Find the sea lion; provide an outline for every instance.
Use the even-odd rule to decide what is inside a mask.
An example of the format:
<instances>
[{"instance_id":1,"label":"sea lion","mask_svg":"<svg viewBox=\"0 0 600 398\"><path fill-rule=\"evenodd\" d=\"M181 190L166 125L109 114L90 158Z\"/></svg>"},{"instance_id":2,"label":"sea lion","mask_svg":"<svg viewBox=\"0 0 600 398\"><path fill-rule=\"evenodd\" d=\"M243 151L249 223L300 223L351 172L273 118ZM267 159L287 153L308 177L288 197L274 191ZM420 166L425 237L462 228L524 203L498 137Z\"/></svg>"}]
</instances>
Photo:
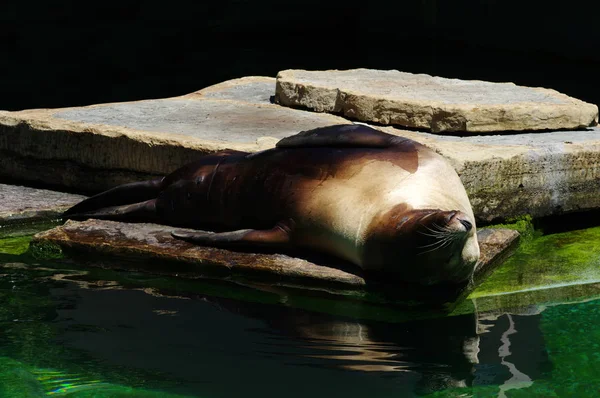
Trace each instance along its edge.
<instances>
[{"instance_id":1,"label":"sea lion","mask_svg":"<svg viewBox=\"0 0 600 398\"><path fill-rule=\"evenodd\" d=\"M228 150L204 156L161 179L122 185L85 200L65 212L64 217L74 219L95 218L126 221L152 222L176 226L207 229L218 232L173 232L173 237L203 245L233 248L267 247L275 250L296 247L322 251L347 260L367 271L392 273L402 281L427 285L442 283L463 283L471 277L479 255L474 216L465 190L457 174L444 158L425 146L406 138L388 134L363 125L335 125L302 132L283 139L272 149L256 153Z\"/></svg>"}]
</instances>

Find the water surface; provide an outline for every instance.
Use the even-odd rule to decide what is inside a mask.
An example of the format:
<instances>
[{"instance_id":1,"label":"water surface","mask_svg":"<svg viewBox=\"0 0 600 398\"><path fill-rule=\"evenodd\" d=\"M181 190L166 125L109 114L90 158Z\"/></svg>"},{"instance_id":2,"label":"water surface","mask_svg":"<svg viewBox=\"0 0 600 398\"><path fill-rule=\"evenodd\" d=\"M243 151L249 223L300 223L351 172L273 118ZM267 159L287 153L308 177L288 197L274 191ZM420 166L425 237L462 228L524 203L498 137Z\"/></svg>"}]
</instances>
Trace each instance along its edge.
<instances>
[{"instance_id":1,"label":"water surface","mask_svg":"<svg viewBox=\"0 0 600 398\"><path fill-rule=\"evenodd\" d=\"M540 238L525 246L450 317L424 313L426 319L414 320L402 315L402 309L376 306L271 287L252 288L228 282L194 281L85 267L66 261L37 261L25 252L27 238L6 238L0 256L0 396L15 397L57 396L222 397L251 396L271 397L340 396L350 397L473 396L507 397L598 396L600 383L600 286L594 279L600 253L592 243L598 230L594 229ZM582 280L574 280L568 257L577 259ZM501 284L512 286L506 295ZM542 287L551 278L550 289ZM559 281L555 275L568 275Z\"/></svg>"}]
</instances>

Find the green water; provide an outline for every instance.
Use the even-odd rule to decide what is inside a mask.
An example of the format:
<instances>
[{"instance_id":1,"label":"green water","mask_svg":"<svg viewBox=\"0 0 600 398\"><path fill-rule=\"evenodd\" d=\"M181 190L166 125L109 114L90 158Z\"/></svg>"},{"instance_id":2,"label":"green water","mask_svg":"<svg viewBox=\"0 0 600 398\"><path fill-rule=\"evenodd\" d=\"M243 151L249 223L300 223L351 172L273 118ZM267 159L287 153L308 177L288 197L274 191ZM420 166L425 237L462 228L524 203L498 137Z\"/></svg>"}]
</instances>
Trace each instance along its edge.
<instances>
[{"instance_id":1,"label":"green water","mask_svg":"<svg viewBox=\"0 0 600 398\"><path fill-rule=\"evenodd\" d=\"M525 240L519 249L502 267L495 271L493 275L483 283L471 297L526 290L539 289L581 283L589 283L600 282L600 227L535 237Z\"/></svg>"},{"instance_id":2,"label":"green water","mask_svg":"<svg viewBox=\"0 0 600 398\"><path fill-rule=\"evenodd\" d=\"M600 292L599 279L600 227L573 232L535 237L524 242L520 250L449 316L428 313L420 321L398 309L268 286L246 286L230 282L197 281L83 267L67 260L38 260L27 252L28 237L11 236L0 240L0 397L182 397L287 396L403 397L418 396L445 397L597 397L600 391Z\"/></svg>"}]
</instances>

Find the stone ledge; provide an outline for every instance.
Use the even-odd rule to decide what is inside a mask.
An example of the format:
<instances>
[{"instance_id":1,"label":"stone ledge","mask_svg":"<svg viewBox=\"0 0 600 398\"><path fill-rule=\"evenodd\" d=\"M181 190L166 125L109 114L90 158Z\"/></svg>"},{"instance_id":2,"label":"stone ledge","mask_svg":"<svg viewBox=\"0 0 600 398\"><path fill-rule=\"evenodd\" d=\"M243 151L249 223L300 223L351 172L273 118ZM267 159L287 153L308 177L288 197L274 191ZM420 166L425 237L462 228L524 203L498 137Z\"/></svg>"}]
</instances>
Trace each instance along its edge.
<instances>
[{"instance_id":1,"label":"stone ledge","mask_svg":"<svg viewBox=\"0 0 600 398\"><path fill-rule=\"evenodd\" d=\"M349 123L344 119L330 115L301 112L271 104L261 104L223 99L206 99L200 94L173 98L97 105L85 107L58 109L42 109L13 112L0 111L0 150L20 156L40 160L72 161L95 169L121 169L150 174L166 174L204 154L228 148L246 151L257 151L273 147L278 140L301 131L333 124Z\"/></svg>"},{"instance_id":2,"label":"stone ledge","mask_svg":"<svg viewBox=\"0 0 600 398\"><path fill-rule=\"evenodd\" d=\"M333 294L350 296L373 300L367 293L373 286L358 269L330 258L314 257L295 257L284 254L242 252L194 245L190 243L174 239L170 235L173 227L150 224L137 224L95 220L89 220L82 222L69 221L62 226L34 235L32 246L56 245L69 254L87 259L105 256L135 261L104 261L101 266L192 278L207 277L226 279L240 277L262 281L272 279L290 286L297 286L303 289L325 290ZM485 229L478 232L482 254L473 282L459 296L464 297L472 290L511 253L518 241L518 233L512 230L500 229Z\"/></svg>"},{"instance_id":3,"label":"stone ledge","mask_svg":"<svg viewBox=\"0 0 600 398\"><path fill-rule=\"evenodd\" d=\"M598 121L598 107L550 89L518 86L512 83L496 83L481 81L452 79L388 70L353 69L349 70L307 71L303 70L285 70L278 73L275 100L285 106L300 107L319 112L336 113L355 120L402 127L426 129L433 132L474 132L577 129L596 125Z\"/></svg>"},{"instance_id":4,"label":"stone ledge","mask_svg":"<svg viewBox=\"0 0 600 398\"><path fill-rule=\"evenodd\" d=\"M40 189L21 186L2 184L0 182L0 228L9 225L45 221L60 218L62 212L77 203L86 198L85 196L58 192L44 189Z\"/></svg>"},{"instance_id":5,"label":"stone ledge","mask_svg":"<svg viewBox=\"0 0 600 398\"><path fill-rule=\"evenodd\" d=\"M99 192L123 183L164 175L206 153L229 148L250 151L257 151L273 147L280 138L308 129L330 124L350 123L341 117L286 108L266 102L275 82L275 78L249 77L226 82L178 98L64 109L0 112L0 176L61 186L89 192ZM421 142L445 156L457 170L471 200L478 223L529 214L535 217L600 208L598 185L600 178L600 127L577 131L562 131L461 137L403 130L388 126L376 128Z\"/></svg>"},{"instance_id":6,"label":"stone ledge","mask_svg":"<svg viewBox=\"0 0 600 398\"><path fill-rule=\"evenodd\" d=\"M232 100L244 102L252 104L272 104L272 98L274 98L276 83L274 78L257 76L251 76L225 81L181 97L181 98L202 99L225 100Z\"/></svg>"}]
</instances>

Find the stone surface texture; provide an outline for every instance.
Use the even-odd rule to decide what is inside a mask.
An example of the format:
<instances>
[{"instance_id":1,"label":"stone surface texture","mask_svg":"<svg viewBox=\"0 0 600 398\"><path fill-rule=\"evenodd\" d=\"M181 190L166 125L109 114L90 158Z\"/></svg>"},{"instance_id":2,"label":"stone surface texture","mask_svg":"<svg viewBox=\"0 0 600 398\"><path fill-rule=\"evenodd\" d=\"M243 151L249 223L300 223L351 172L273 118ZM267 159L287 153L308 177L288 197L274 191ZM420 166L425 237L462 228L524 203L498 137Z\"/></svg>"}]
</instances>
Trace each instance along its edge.
<instances>
[{"instance_id":1,"label":"stone surface texture","mask_svg":"<svg viewBox=\"0 0 600 398\"><path fill-rule=\"evenodd\" d=\"M91 191L99 191L121 183L164 175L204 154L226 149L257 151L273 147L279 139L301 131L333 124L348 123L345 119L331 115L302 112L272 104L268 100L268 89L273 93L274 79L259 77L239 79L180 97L166 99L95 105L86 107L59 109L41 109L12 112L0 111L0 176L53 184Z\"/></svg>"},{"instance_id":2,"label":"stone surface texture","mask_svg":"<svg viewBox=\"0 0 600 398\"><path fill-rule=\"evenodd\" d=\"M389 70L354 69L321 71L287 70L278 73L275 100L282 105L309 109L314 111L340 114L351 119L379 124L424 129L437 133L448 132L478 132L536 130L577 129L595 125L598 121L598 107L550 89L518 86L512 83L496 83L483 81L451 79Z\"/></svg>"},{"instance_id":3,"label":"stone surface texture","mask_svg":"<svg viewBox=\"0 0 600 398\"><path fill-rule=\"evenodd\" d=\"M0 227L8 225L46 220L58 218L63 211L82 200L86 196L65 193L42 189L11 185L4 184L0 184Z\"/></svg>"},{"instance_id":4,"label":"stone surface texture","mask_svg":"<svg viewBox=\"0 0 600 398\"><path fill-rule=\"evenodd\" d=\"M368 284L357 269L349 270L347 265L318 264L310 260L282 254L266 254L232 251L223 249L199 246L172 238L170 233L175 228L153 224L140 224L95 220L91 219L83 222L69 221L62 226L37 234L32 241L33 245L55 244L61 247L63 251L86 255L90 253L130 259L138 259L136 263L113 261L105 263L107 267L121 267L165 274L196 278L204 276L227 278L240 274L247 278L263 280L270 277L282 281L300 281L304 287L313 288L323 286L340 290L364 290ZM489 230L479 230L480 245L482 253L471 290L493 269L499 265L515 246L518 241L517 231L499 229ZM158 260L153 266L151 260ZM172 266L176 262L181 266Z\"/></svg>"},{"instance_id":5,"label":"stone surface texture","mask_svg":"<svg viewBox=\"0 0 600 398\"><path fill-rule=\"evenodd\" d=\"M276 80L270 77L262 77L254 76L252 77L244 77L223 82L184 96L186 98L199 98L232 100L254 104L271 104L274 99Z\"/></svg>"},{"instance_id":6,"label":"stone surface texture","mask_svg":"<svg viewBox=\"0 0 600 398\"><path fill-rule=\"evenodd\" d=\"M273 147L280 138L304 130L331 124L351 123L341 117L282 107L270 103L269 97L275 84L275 78L249 77L226 82L177 98L63 109L47 109L16 112L0 112L0 176L98 192L126 182L147 179L166 174L206 153L226 149L257 151ZM452 136L405 130L387 126L378 128L389 133L407 137L429 146L447 158L458 172L469 196L479 223L529 214L535 217L600 208L600 128L596 127L575 131L562 131L492 135Z\"/></svg>"}]
</instances>

